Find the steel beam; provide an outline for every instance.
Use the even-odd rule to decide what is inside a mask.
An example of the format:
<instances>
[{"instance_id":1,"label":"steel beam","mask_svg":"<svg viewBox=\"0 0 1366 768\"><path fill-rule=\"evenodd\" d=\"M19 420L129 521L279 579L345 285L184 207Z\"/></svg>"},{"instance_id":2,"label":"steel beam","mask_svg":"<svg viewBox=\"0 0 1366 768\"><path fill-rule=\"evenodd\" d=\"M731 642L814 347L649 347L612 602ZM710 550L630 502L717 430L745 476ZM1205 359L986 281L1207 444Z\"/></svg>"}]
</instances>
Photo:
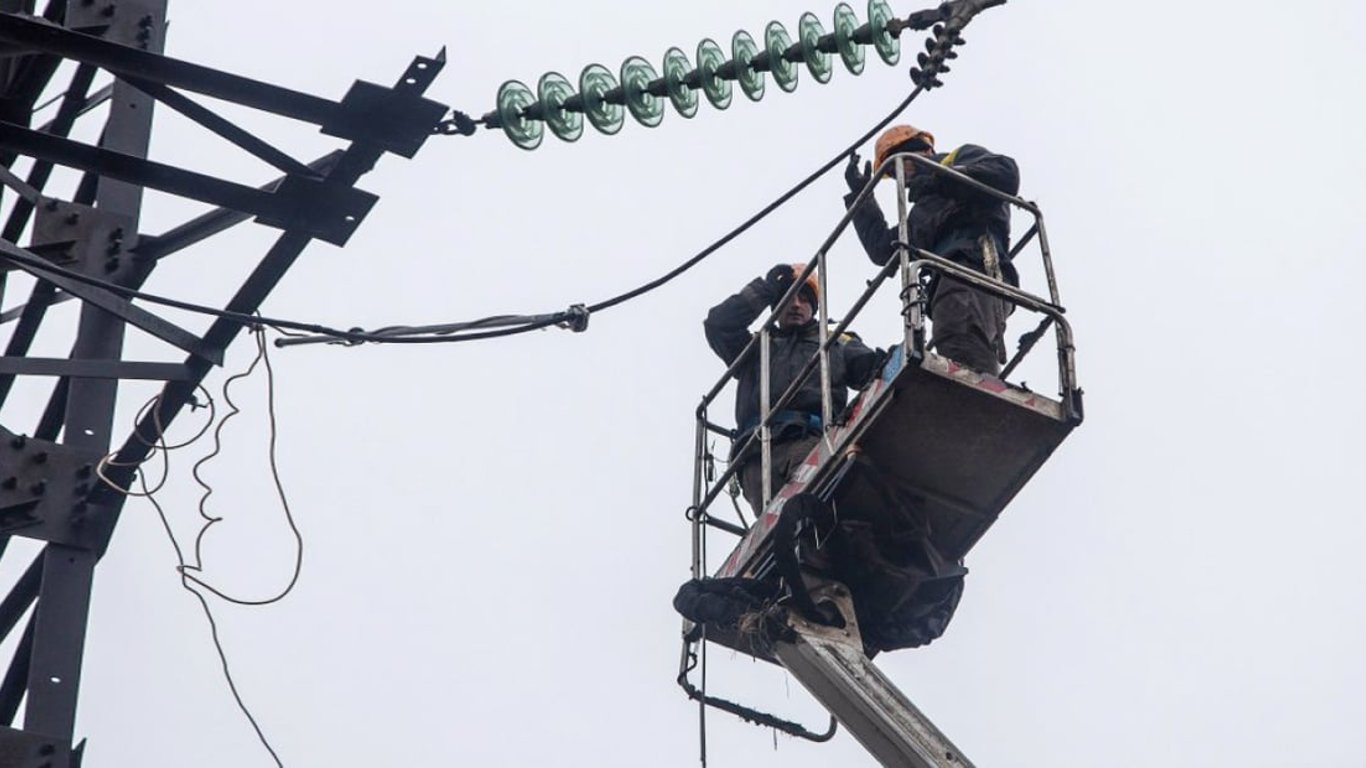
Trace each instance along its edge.
<instances>
[{"instance_id":1,"label":"steel beam","mask_svg":"<svg viewBox=\"0 0 1366 768\"><path fill-rule=\"evenodd\" d=\"M133 252L140 260L155 260L166 257L248 220L250 216L225 208L218 208L163 233L159 235L142 237ZM343 153L339 151L333 151L309 163L307 167L313 175L326 176L335 168ZM284 182L286 177L280 177L258 189L267 192L274 192Z\"/></svg>"},{"instance_id":2,"label":"steel beam","mask_svg":"<svg viewBox=\"0 0 1366 768\"><path fill-rule=\"evenodd\" d=\"M33 619L30 615L4 676L0 681L0 723L13 724L23 700L29 673L33 641Z\"/></svg>"},{"instance_id":3,"label":"steel beam","mask_svg":"<svg viewBox=\"0 0 1366 768\"><path fill-rule=\"evenodd\" d=\"M71 129L79 114L75 104L82 100L92 83L96 68L88 66L79 66L63 98L57 114L50 125L44 128L44 132L59 135L66 135ZM20 199L13 207L0 234L0 239L16 241L25 228L35 206L29 201ZM41 191L45 186L53 168L51 163L39 161L32 166L27 182L32 187ZM8 275L0 270L0 302L4 297ZM12 355L17 351L12 341L8 351Z\"/></svg>"},{"instance_id":4,"label":"steel beam","mask_svg":"<svg viewBox=\"0 0 1366 768\"><path fill-rule=\"evenodd\" d=\"M74 117L79 117L108 101L112 94L113 85L107 85L88 95L71 109ZM54 133L58 121L55 117L53 120L38 127L39 131L46 133Z\"/></svg>"},{"instance_id":5,"label":"steel beam","mask_svg":"<svg viewBox=\"0 0 1366 768\"><path fill-rule=\"evenodd\" d=\"M77 758L66 743L13 729L0 727L0 764L6 768L73 768L78 765Z\"/></svg>"},{"instance_id":6,"label":"steel beam","mask_svg":"<svg viewBox=\"0 0 1366 768\"><path fill-rule=\"evenodd\" d=\"M0 313L0 326L12 322L21 318L29 305L33 300L32 296L29 301L24 304L19 305ZM71 300L76 297L67 294L59 293L48 303L53 304L62 303ZM47 285L51 288L50 284L45 284L40 281L38 285ZM26 349L19 352L20 354L27 351ZM3 397L0 397L0 402L3 402Z\"/></svg>"},{"instance_id":7,"label":"steel beam","mask_svg":"<svg viewBox=\"0 0 1366 768\"><path fill-rule=\"evenodd\" d=\"M139 261L153 261L167 257L251 219L251 215L225 208L218 208L157 235L141 235L135 248L130 251ZM339 150L330 152L308 164L311 173L324 176L334 168L343 153ZM29 304L25 303L0 313L0 326L22 317ZM53 305L72 300L76 296L58 291L45 305ZM274 191L284 182L283 176L257 189L268 192ZM22 352L12 351L7 354L22 354ZM39 283L51 289L50 284Z\"/></svg>"},{"instance_id":8,"label":"steel beam","mask_svg":"<svg viewBox=\"0 0 1366 768\"><path fill-rule=\"evenodd\" d=\"M34 560L11 588L10 591L0 603L0 641L5 640L18 624L23 615L32 605L38 594L41 578L40 568L41 558Z\"/></svg>"},{"instance_id":9,"label":"steel beam","mask_svg":"<svg viewBox=\"0 0 1366 768\"><path fill-rule=\"evenodd\" d=\"M38 424L33 432L36 438L56 442L65 422L65 417L70 391L70 378L61 378L55 386Z\"/></svg>"},{"instance_id":10,"label":"steel beam","mask_svg":"<svg viewBox=\"0 0 1366 768\"><path fill-rule=\"evenodd\" d=\"M39 191L4 166L0 166L0 183L16 192L20 198L32 205L36 205L41 195Z\"/></svg>"},{"instance_id":11,"label":"steel beam","mask_svg":"<svg viewBox=\"0 0 1366 768\"><path fill-rule=\"evenodd\" d=\"M125 497L117 495L87 505L87 513L97 515L107 527L94 546L80 548L51 542L43 551L43 583L33 617L34 640L27 680L24 731L61 741L69 747L73 738L84 645L95 564L106 547ZM69 378L66 402L64 445L74 451L102 455L110 448L119 381L93 378ZM145 158L148 153L154 100L124 82L116 82L101 145L109 152L131 158ZM109 313L87 294L71 356L72 360L115 361L121 359L125 331L122 313ZM144 191L139 185L101 175L96 191L95 208L131 222L131 234L137 231ZM154 0L150 7L153 25L165 25L166 0ZM73 283L62 287L69 292L82 295Z\"/></svg>"},{"instance_id":12,"label":"steel beam","mask_svg":"<svg viewBox=\"0 0 1366 768\"><path fill-rule=\"evenodd\" d=\"M331 185L292 175L273 193L108 149L92 146L0 121L0 147L64 166L98 174L104 177L255 215L262 223L283 228L286 222L309 229L314 236L332 244L343 245L377 200L374 195L343 185Z\"/></svg>"},{"instance_id":13,"label":"steel beam","mask_svg":"<svg viewBox=\"0 0 1366 768\"><path fill-rule=\"evenodd\" d=\"M34 613L34 639L27 684L24 730L37 735L70 743L74 732L77 698L93 577L97 556L95 552L57 544L50 544L44 549L42 587Z\"/></svg>"},{"instance_id":14,"label":"steel beam","mask_svg":"<svg viewBox=\"0 0 1366 768\"><path fill-rule=\"evenodd\" d=\"M103 288L89 285L40 266L34 262L42 263L41 257L0 240L0 254L16 256L25 261L10 260L15 266L39 279L50 283L96 307L137 327L185 351L190 352L216 365L222 365L222 349L211 347L189 332L149 312L133 305L130 301Z\"/></svg>"},{"instance_id":15,"label":"steel beam","mask_svg":"<svg viewBox=\"0 0 1366 768\"><path fill-rule=\"evenodd\" d=\"M160 380L166 381L189 380L189 371L183 364L102 360L75 360L59 358L0 357L0 374L115 379Z\"/></svg>"},{"instance_id":16,"label":"steel beam","mask_svg":"<svg viewBox=\"0 0 1366 768\"><path fill-rule=\"evenodd\" d=\"M34 286L29 298L20 311L19 321L6 347L5 356L14 357L26 355L41 326L41 322L52 302L57 288L49 282L38 281ZM4 405L16 379L11 375L0 374L0 405ZM6 276L8 272L0 272L0 281Z\"/></svg>"},{"instance_id":17,"label":"steel beam","mask_svg":"<svg viewBox=\"0 0 1366 768\"><path fill-rule=\"evenodd\" d=\"M0 42L26 49L39 50L102 67L122 77L153 82L186 90L318 125L326 134L355 141L375 142L381 149L411 158L447 111L444 105L425 99L403 98L403 88L392 89L357 81L346 95L342 103L125 46L25 16L6 14L0 29ZM444 61L444 53L427 66L439 70Z\"/></svg>"},{"instance_id":18,"label":"steel beam","mask_svg":"<svg viewBox=\"0 0 1366 768\"><path fill-rule=\"evenodd\" d=\"M80 114L79 106L84 103L85 95L92 83L97 70L93 67L83 66L77 68L56 115L51 123L42 129L41 133L54 136L67 136ZM16 242L26 226L34 205L27 201L17 202L0 233L0 238ZM40 191L45 187L53 169L53 163L38 160L31 169L26 184Z\"/></svg>"},{"instance_id":19,"label":"steel beam","mask_svg":"<svg viewBox=\"0 0 1366 768\"><path fill-rule=\"evenodd\" d=\"M129 82L148 95L263 161L288 174L295 174L306 177L316 176L310 168L299 161L184 95L165 85L137 78L128 78Z\"/></svg>"},{"instance_id":20,"label":"steel beam","mask_svg":"<svg viewBox=\"0 0 1366 768\"><path fill-rule=\"evenodd\" d=\"M117 74L141 78L318 125L341 121L344 109L338 102L111 42L31 17L5 13L0 28L0 42L32 51L39 51L101 67Z\"/></svg>"}]
</instances>

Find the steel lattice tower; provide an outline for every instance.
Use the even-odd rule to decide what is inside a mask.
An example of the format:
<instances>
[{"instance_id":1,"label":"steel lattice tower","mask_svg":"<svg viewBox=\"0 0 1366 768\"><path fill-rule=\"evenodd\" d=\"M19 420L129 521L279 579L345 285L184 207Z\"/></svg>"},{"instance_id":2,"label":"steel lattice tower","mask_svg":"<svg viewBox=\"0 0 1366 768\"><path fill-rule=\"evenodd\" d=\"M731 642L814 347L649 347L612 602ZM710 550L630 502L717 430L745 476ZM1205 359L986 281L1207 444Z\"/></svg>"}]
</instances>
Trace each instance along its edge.
<instances>
[{"instance_id":1,"label":"steel lattice tower","mask_svg":"<svg viewBox=\"0 0 1366 768\"><path fill-rule=\"evenodd\" d=\"M145 436L169 426L244 327L240 319L218 317L201 336L169 322L129 296L147 282L159 261L249 219L279 234L245 281L223 300L224 311L252 314L312 240L344 245L378 198L354 186L385 152L412 157L448 109L422 96L444 64L444 56L416 58L391 87L357 81L340 101L318 97L163 56L167 0L47 0L0 0L0 300L4 301L0 324L0 407L20 376L51 382L46 406L36 412L0 425L0 557L13 535L43 541L41 552L12 584L0 585L0 642L19 636L0 685L0 766L60 768L79 765L81 752L73 734L92 581L126 498L93 477L98 460L116 451L109 478L126 487L150 449L146 442L116 431L113 418L122 379L163 382L160 397L136 428ZM150 160L154 107L171 108L262 161L262 187L251 187ZM337 150L305 164L211 110L190 93L317 125L340 144ZM140 231L140 209L147 188L218 206L215 210L156 235ZM67 357L33 357L29 352L52 307L76 299L79 323ZM175 363L124 360L124 337L130 325L167 344ZM44 194L57 165L82 174L71 200ZM33 125L40 98L60 93L55 118ZM79 123L102 119L96 143L70 139ZM34 278L28 296L16 295L19 272Z\"/></svg>"}]
</instances>

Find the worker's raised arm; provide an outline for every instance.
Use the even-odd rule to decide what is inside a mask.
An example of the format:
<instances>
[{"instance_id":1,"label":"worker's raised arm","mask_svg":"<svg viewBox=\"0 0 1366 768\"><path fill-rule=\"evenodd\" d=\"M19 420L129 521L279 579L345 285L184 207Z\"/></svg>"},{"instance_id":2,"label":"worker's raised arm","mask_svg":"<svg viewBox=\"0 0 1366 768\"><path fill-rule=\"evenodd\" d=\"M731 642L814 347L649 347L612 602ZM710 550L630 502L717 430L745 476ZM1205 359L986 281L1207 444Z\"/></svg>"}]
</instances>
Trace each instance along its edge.
<instances>
[{"instance_id":1,"label":"worker's raised arm","mask_svg":"<svg viewBox=\"0 0 1366 768\"><path fill-rule=\"evenodd\" d=\"M859 240L868 256L876 265L883 266L893 257L897 231L895 227L889 227L884 215L876 201L870 196L854 206L857 192L852 192L845 196L846 207L853 206L852 223Z\"/></svg>"},{"instance_id":2,"label":"worker's raised arm","mask_svg":"<svg viewBox=\"0 0 1366 768\"><path fill-rule=\"evenodd\" d=\"M704 330L709 346L727 365L733 364L748 343L751 337L749 327L771 304L775 298L773 280L761 277L751 281L737 293L732 295L710 310L704 322Z\"/></svg>"},{"instance_id":3,"label":"worker's raised arm","mask_svg":"<svg viewBox=\"0 0 1366 768\"><path fill-rule=\"evenodd\" d=\"M879 205L871 195L856 204L855 200L873 176L871 163L861 162L859 154L852 153L845 171L845 179L851 191L843 198L847 209L853 209L851 222L866 253L875 264L883 266L892 258L897 234L896 228L889 227Z\"/></svg>"}]
</instances>

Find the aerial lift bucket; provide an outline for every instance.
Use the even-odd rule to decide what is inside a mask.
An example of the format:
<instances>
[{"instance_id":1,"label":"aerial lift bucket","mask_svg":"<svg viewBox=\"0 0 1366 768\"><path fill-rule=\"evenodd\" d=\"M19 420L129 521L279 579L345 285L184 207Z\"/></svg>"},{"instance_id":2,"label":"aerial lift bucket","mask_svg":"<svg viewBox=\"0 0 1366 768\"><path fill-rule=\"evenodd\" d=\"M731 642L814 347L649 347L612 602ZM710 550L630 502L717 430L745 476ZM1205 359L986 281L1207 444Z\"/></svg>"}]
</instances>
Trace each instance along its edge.
<instances>
[{"instance_id":1,"label":"aerial lift bucket","mask_svg":"<svg viewBox=\"0 0 1366 768\"><path fill-rule=\"evenodd\" d=\"M711 696L686 681L696 659L692 645L707 640L785 667L885 765L962 766L970 764L869 661L878 651L923 644L939 635L957 603L962 560L1082 418L1081 391L1076 381L1072 332L1059 302L1041 213L1037 207L937 165L932 172L947 173L1034 215L1034 223L1010 256L1034 239L1039 243L1049 290L1048 300L907 244L903 207L899 257L881 271L841 323L829 330L823 289L820 293L821 350L798 378L821 373L828 429L787 483L772 492L752 526L726 523L708 512L740 464L757 450L767 468L768 416L782 409L800 385L800 380L763 410L761 424L718 479L711 476L707 435L730 432L706 419L707 406L750 355L758 353L763 377L768 325L699 406L694 501L692 508L694 585L725 579L765 587L754 593L786 595L754 605L747 621L726 625L687 623L679 681L692 698L804 738L823 740L830 737ZM951 276L1044 318L1038 328L1022 338L1019 352L999 376L976 371L927 349L925 277L934 273ZM831 418L828 350L877 289L899 270L906 338L893 347L880 375L839 418ZM1057 337L1059 388L1056 399L1006 379L1050 327ZM714 573L706 568L706 529L718 528L739 536L739 541ZM871 557L829 557L829 543L845 541L861 525ZM826 251L849 221L848 214L796 283L815 270L824 289ZM911 155L893 156L900 200L904 201L904 162L930 162ZM913 620L927 625L890 638L884 628ZM947 613L921 610L929 595L947 607ZM899 559L913 555L923 561L918 569L900 568ZM761 404L770 402L766 380L761 389ZM897 552L903 539L916 545ZM885 534L911 530L909 538Z\"/></svg>"}]
</instances>

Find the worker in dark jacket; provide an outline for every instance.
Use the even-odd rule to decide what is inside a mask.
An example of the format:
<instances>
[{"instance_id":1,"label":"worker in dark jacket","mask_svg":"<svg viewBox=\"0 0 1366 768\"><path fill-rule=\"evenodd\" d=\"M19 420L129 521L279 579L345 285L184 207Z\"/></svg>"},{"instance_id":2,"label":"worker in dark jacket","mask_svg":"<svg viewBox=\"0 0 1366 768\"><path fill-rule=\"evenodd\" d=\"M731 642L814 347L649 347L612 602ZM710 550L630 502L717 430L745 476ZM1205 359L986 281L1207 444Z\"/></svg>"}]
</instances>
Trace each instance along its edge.
<instances>
[{"instance_id":1,"label":"worker in dark jacket","mask_svg":"<svg viewBox=\"0 0 1366 768\"><path fill-rule=\"evenodd\" d=\"M734 364L751 340L750 325L768 308L775 306L805 268L805 264L780 264L710 310L703 326L709 345L728 366ZM815 309L818 304L818 284L813 272L778 317L771 335L769 364L771 404L777 401L819 349L820 335ZM783 410L773 414L771 423L771 491L776 493L818 441L823 430L820 370L818 366ZM864 345L854 334L843 334L829 350L833 413L838 414L846 404L846 388L866 386L879 372L883 354ZM760 419L760 358L757 346L746 363L737 370L736 421L738 434L733 447L737 450L756 429ZM737 473L744 496L757 513L762 509L761 454L755 449Z\"/></svg>"},{"instance_id":2,"label":"worker in dark jacket","mask_svg":"<svg viewBox=\"0 0 1366 768\"><path fill-rule=\"evenodd\" d=\"M909 246L923 249L1018 287L1018 275L1008 256L1010 217L1008 204L947 175L908 162L904 165L907 178ZM981 372L996 375L1005 361L1005 324L1012 305L990 294L970 287L962 281L948 276L935 276L930 285L929 315L934 329L930 347L942 355ZM935 153L933 135L907 124L890 127L877 141L874 164L878 166L893 153L916 152L1005 194L1018 194L1019 174L1015 160L969 143L947 153ZM876 201L870 195L855 207L852 221L861 242L873 263L884 266L894 255L899 228L888 225ZM847 208L870 179L873 166L865 163L860 171L858 154L854 153L845 172L851 192L845 199Z\"/></svg>"}]
</instances>

